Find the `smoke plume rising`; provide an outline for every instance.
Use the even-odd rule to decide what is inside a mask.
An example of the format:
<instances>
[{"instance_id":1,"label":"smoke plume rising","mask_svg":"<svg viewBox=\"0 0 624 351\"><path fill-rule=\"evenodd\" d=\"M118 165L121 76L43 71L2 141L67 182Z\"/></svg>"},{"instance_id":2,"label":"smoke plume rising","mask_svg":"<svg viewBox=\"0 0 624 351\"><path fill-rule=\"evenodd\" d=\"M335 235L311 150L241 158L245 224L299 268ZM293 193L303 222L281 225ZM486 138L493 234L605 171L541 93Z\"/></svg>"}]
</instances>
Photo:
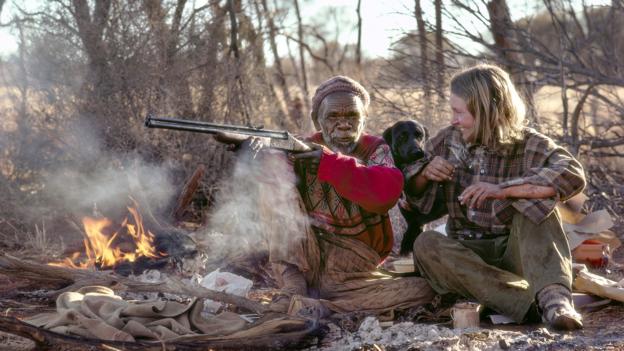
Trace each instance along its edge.
<instances>
[{"instance_id":1,"label":"smoke plume rising","mask_svg":"<svg viewBox=\"0 0 624 351\"><path fill-rule=\"evenodd\" d=\"M216 200L216 207L210 219L208 229L201 237L205 240L211 255L223 257L250 252L263 252L269 249L268 243L271 242L271 250L286 250L287 244L302 237L308 224L307 216L301 208L298 191L296 187L297 178L293 170L293 166L282 151L264 150L255 158L247 154L240 155L231 177L223 182Z\"/></svg>"}]
</instances>

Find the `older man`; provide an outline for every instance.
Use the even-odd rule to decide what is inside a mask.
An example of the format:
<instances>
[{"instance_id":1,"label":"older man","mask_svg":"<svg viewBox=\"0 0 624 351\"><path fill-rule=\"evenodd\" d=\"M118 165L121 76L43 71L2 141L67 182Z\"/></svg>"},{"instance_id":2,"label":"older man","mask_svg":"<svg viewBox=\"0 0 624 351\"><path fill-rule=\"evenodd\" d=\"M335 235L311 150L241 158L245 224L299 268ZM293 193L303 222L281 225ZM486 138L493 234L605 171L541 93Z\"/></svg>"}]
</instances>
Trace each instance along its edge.
<instances>
[{"instance_id":1,"label":"older man","mask_svg":"<svg viewBox=\"0 0 624 351\"><path fill-rule=\"evenodd\" d=\"M363 133L370 99L368 92L357 82L347 77L336 76L319 85L313 98L311 117L318 132L306 139L307 144L315 146L313 151L289 155L299 182L296 195L307 220L299 235L292 233L292 228L280 228L274 225L266 231L281 232L280 240L272 239L270 260L282 289L277 304L291 311L303 301L317 301L333 312L367 311L372 312L384 312L392 309L416 306L430 301L434 293L423 278L395 278L378 273L375 268L391 251L393 240L392 230L387 211L398 201L403 185L403 175L394 166L390 150L381 138Z\"/></svg>"}]
</instances>

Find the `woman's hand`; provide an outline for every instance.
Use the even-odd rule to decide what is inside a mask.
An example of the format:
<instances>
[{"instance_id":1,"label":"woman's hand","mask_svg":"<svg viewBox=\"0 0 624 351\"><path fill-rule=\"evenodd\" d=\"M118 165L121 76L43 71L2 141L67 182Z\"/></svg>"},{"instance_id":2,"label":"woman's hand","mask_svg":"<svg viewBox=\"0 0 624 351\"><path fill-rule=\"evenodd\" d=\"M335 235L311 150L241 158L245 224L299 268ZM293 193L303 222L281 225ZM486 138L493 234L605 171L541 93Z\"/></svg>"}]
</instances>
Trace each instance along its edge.
<instances>
[{"instance_id":1,"label":"woman's hand","mask_svg":"<svg viewBox=\"0 0 624 351\"><path fill-rule=\"evenodd\" d=\"M468 205L469 208L481 208L486 200L491 199L505 199L506 197L503 189L499 185L490 183L482 182L478 182L467 187L458 198L458 199L462 205Z\"/></svg>"},{"instance_id":2,"label":"woman's hand","mask_svg":"<svg viewBox=\"0 0 624 351\"><path fill-rule=\"evenodd\" d=\"M453 175L454 171L454 166L449 162L443 158L439 156L435 156L427 165L422 172L422 174L426 179L431 181L440 182L452 180Z\"/></svg>"}]
</instances>

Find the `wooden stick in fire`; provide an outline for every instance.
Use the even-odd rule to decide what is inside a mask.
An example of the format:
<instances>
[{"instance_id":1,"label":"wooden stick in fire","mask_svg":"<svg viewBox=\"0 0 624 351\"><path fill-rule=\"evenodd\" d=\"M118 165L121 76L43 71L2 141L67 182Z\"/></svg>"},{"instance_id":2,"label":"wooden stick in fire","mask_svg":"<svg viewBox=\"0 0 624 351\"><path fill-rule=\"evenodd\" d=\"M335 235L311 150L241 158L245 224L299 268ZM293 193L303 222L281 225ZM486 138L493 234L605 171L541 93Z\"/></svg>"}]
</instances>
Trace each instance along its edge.
<instances>
[{"instance_id":1,"label":"wooden stick in fire","mask_svg":"<svg viewBox=\"0 0 624 351\"><path fill-rule=\"evenodd\" d=\"M191 296L201 298L205 298L235 305L258 314L263 314L271 310L270 306L242 297L215 291L201 287L192 287L173 277L169 277L167 282L159 283L147 283L134 281L110 272L104 272L53 266L23 261L7 254L0 254L0 273L19 278L51 284L71 284L70 286L54 292L55 296L67 291L77 290L81 287L93 285L107 286L117 291L152 292L157 292Z\"/></svg>"}]
</instances>

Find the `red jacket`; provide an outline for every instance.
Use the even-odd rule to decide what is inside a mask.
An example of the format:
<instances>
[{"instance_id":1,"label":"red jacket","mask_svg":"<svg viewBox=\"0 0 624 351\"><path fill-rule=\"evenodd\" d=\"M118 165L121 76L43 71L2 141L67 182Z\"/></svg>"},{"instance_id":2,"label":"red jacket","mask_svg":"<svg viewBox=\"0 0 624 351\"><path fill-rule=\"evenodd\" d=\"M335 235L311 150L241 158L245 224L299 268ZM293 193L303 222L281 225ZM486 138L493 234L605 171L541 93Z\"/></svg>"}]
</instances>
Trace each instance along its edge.
<instances>
[{"instance_id":1,"label":"red jacket","mask_svg":"<svg viewBox=\"0 0 624 351\"><path fill-rule=\"evenodd\" d=\"M378 253L383 260L391 250L393 242L392 228L387 212L399 199L403 186L403 175L392 163L389 148L380 137L363 134L351 155L336 154L325 148L316 174L308 168L304 161L298 166L297 172L301 179L299 188L313 226L317 231L352 236L368 245ZM321 133L316 133L307 140L324 145Z\"/></svg>"}]
</instances>

